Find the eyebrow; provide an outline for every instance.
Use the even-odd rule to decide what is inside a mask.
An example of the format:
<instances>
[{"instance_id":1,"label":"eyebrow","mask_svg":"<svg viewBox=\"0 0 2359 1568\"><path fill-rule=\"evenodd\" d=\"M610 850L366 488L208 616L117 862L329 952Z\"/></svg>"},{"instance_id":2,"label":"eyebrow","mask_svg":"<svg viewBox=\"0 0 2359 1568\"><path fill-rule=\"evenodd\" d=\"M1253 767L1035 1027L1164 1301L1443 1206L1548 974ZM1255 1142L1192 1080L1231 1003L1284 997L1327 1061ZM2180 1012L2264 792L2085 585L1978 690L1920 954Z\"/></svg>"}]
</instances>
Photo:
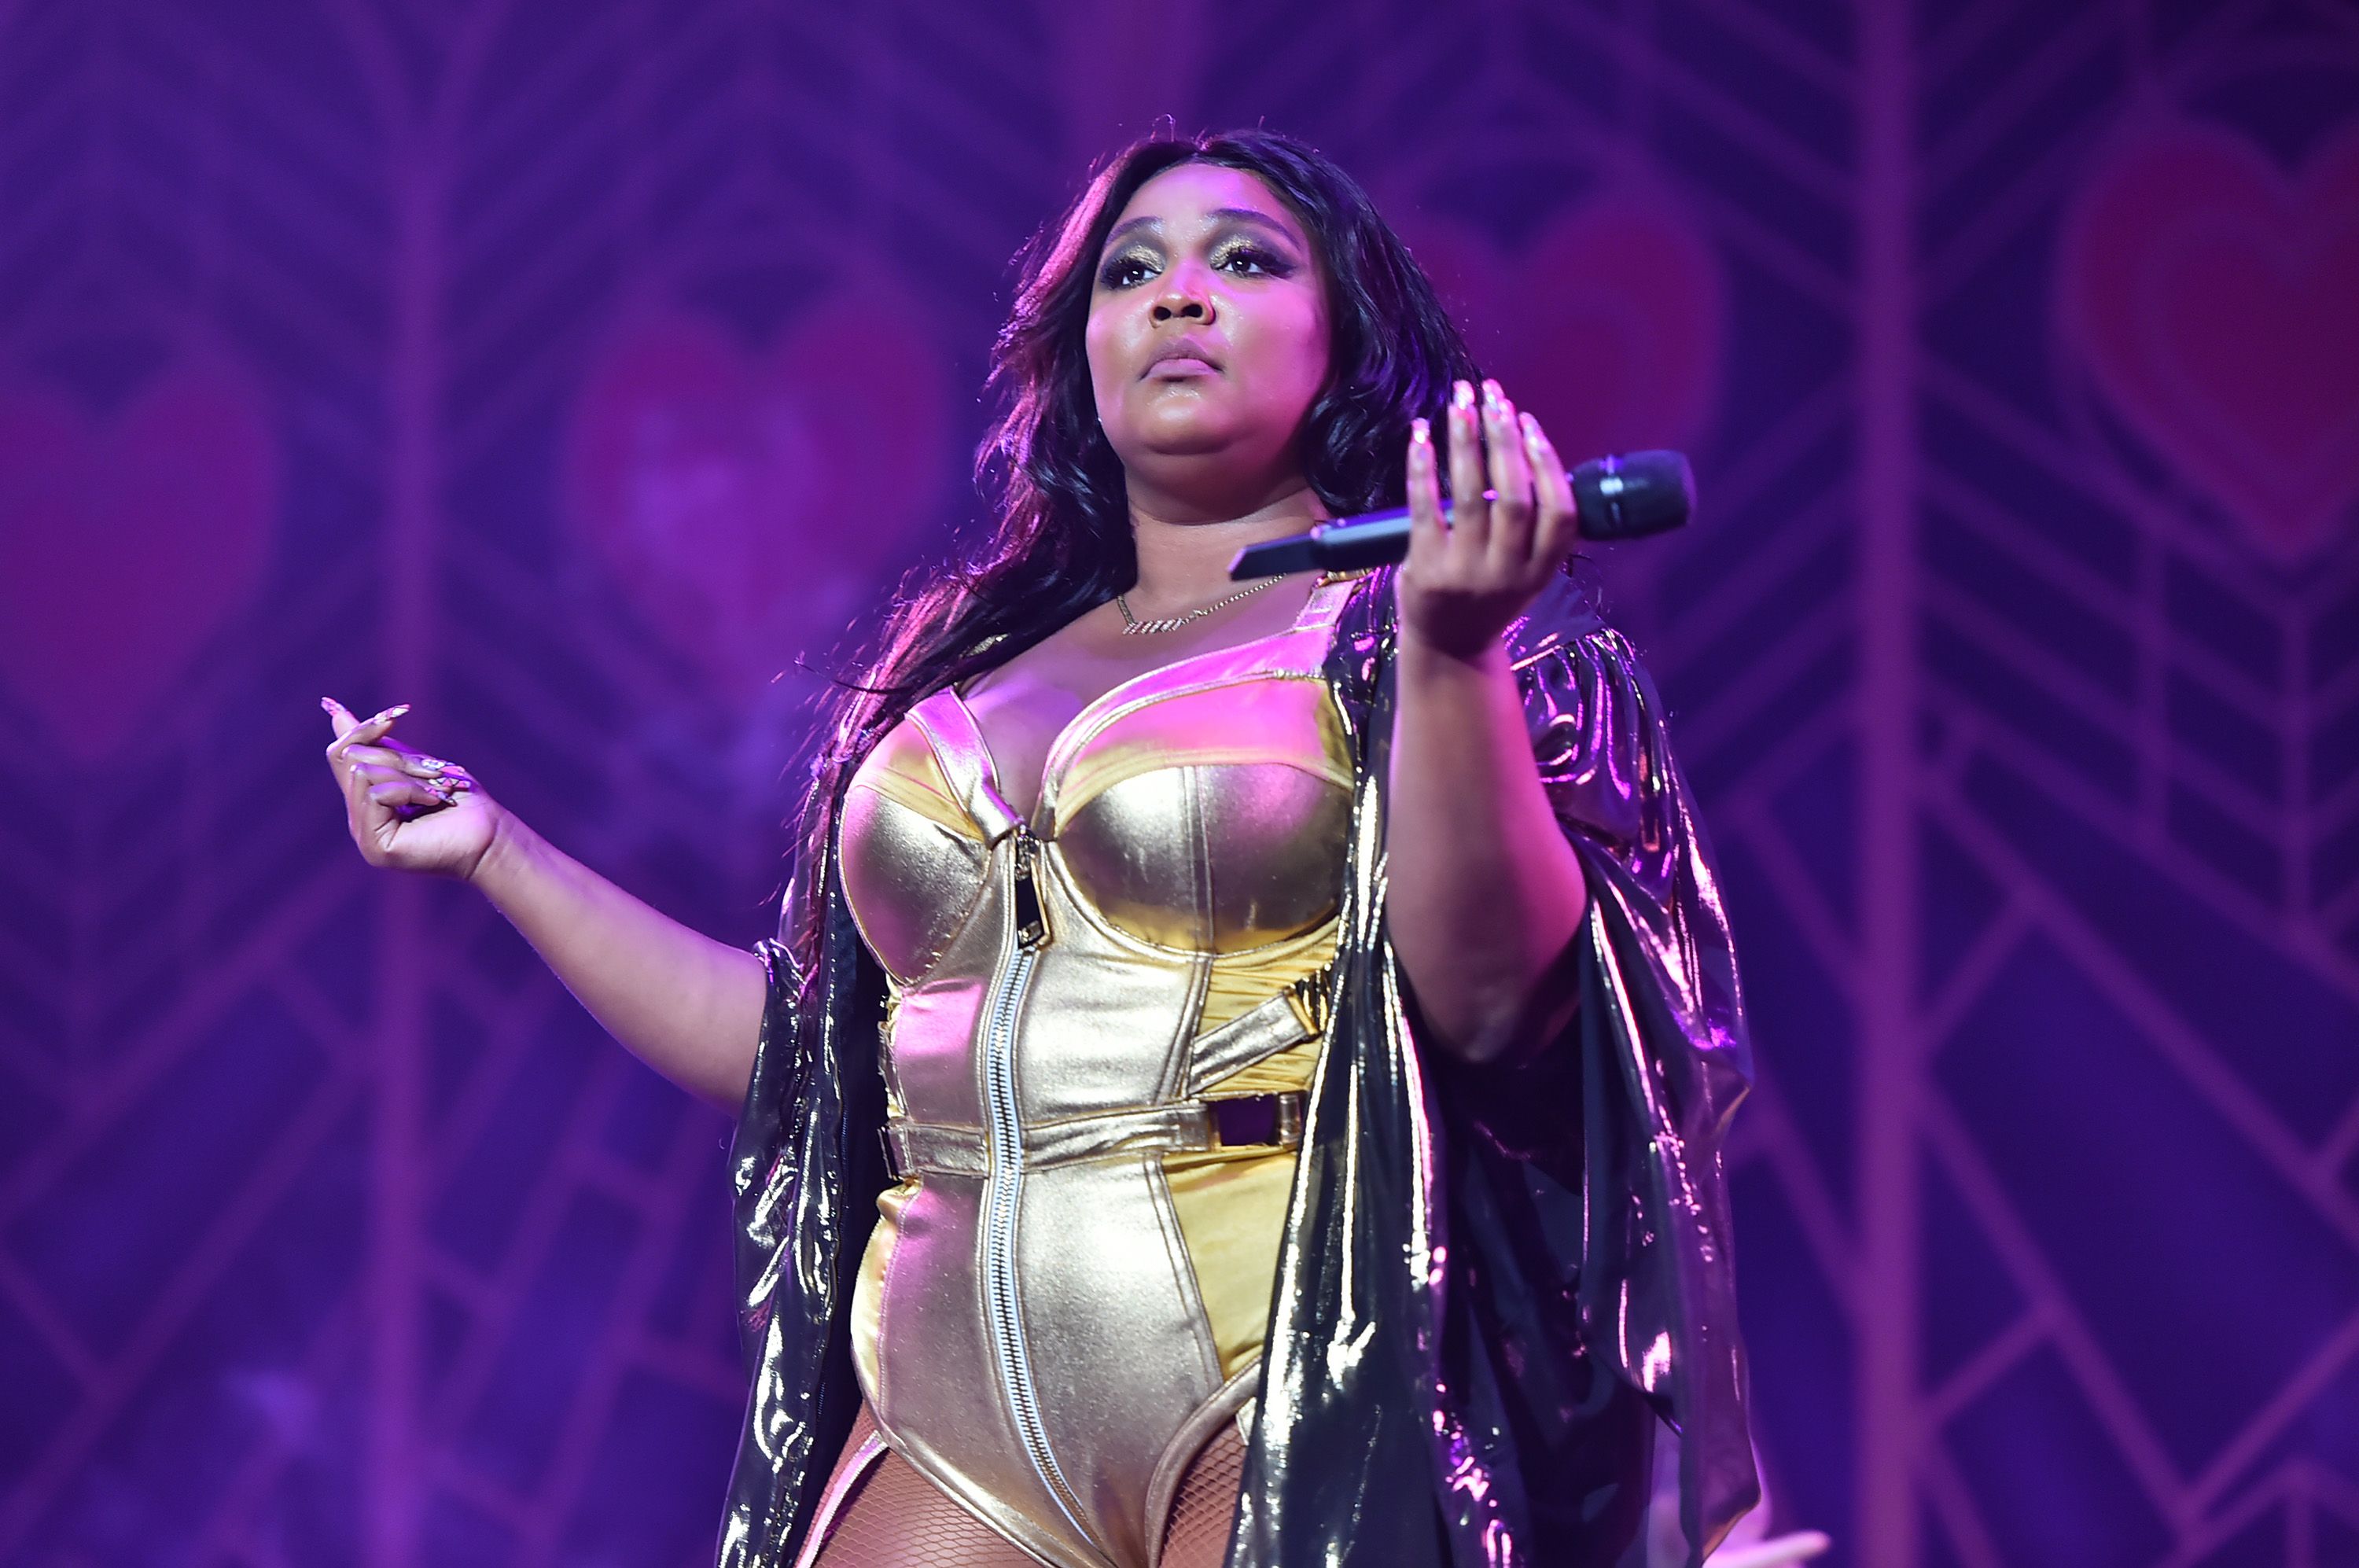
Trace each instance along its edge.
<instances>
[{"instance_id":1,"label":"eyebrow","mask_svg":"<svg viewBox=\"0 0 2359 1568\"><path fill-rule=\"evenodd\" d=\"M1298 246L1302 243L1287 226L1271 215L1258 210L1236 207L1223 207L1211 210L1207 215L1214 219L1245 223L1260 227ZM1131 233L1147 228L1159 228L1163 220L1156 215L1141 215L1119 225L1110 232L1103 247L1110 248Z\"/></svg>"}]
</instances>

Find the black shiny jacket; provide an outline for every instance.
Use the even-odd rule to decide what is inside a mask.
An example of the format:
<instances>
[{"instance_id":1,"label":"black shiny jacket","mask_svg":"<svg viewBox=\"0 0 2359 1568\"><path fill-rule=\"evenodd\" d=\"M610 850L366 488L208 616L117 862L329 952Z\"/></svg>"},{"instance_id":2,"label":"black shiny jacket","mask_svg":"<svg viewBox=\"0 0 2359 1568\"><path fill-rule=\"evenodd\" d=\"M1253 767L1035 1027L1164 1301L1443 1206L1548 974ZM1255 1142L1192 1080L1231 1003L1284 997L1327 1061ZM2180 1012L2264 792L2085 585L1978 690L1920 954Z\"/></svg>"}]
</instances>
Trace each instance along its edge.
<instances>
[{"instance_id":1,"label":"black shiny jacket","mask_svg":"<svg viewBox=\"0 0 2359 1568\"><path fill-rule=\"evenodd\" d=\"M1481 1069L1415 1049L1415 1012L1386 935L1382 823L1391 724L1391 573L1377 572L1345 607L1325 671L1354 737L1357 798L1324 1058L1314 1083L1280 1258L1230 1561L1233 1568L1430 1564L1463 1568L1586 1568L1618 1562L1643 1521L1655 1418L1679 1432L1682 1520L1694 1563L1757 1498L1720 1147L1751 1073L1734 956L1707 840L1666 741L1658 697L1626 641L1561 582L1509 634L1536 756L1559 819L1587 874L1591 909L1571 953L1580 999L1561 1029ZM826 900L818 953L763 943L772 992L733 1155L740 1325L754 1379L718 1551L722 1568L782 1568L792 1562L860 1402L846 1330L851 1288L886 1179L877 1133L885 1111L875 1032L884 983L852 924L832 855L804 869L799 896Z\"/></svg>"}]
</instances>

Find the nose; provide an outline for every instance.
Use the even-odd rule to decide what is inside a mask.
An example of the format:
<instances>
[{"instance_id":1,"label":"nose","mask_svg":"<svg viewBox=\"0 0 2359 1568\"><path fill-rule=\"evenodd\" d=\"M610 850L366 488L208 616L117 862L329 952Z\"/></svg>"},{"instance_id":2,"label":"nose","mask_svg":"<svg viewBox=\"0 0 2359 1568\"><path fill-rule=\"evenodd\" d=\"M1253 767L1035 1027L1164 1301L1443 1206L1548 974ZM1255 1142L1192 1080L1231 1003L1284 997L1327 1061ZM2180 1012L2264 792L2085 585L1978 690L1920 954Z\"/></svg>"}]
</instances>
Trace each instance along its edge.
<instances>
[{"instance_id":1,"label":"nose","mask_svg":"<svg viewBox=\"0 0 2359 1568\"><path fill-rule=\"evenodd\" d=\"M1158 323L1180 318L1209 323L1213 313L1203 268L1191 262L1168 268L1152 306L1152 320Z\"/></svg>"}]
</instances>

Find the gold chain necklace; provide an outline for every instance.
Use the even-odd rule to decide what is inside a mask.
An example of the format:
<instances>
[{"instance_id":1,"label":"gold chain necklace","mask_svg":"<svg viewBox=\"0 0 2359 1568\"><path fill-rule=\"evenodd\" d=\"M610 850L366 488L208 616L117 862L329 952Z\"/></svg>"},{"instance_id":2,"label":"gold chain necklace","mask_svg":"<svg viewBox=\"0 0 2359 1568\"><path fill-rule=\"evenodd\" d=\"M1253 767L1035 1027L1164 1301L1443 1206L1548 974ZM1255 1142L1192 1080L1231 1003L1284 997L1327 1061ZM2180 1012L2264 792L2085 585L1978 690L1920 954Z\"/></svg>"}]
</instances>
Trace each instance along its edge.
<instances>
[{"instance_id":1,"label":"gold chain necklace","mask_svg":"<svg viewBox=\"0 0 2359 1568\"><path fill-rule=\"evenodd\" d=\"M1273 575L1199 608L1175 615L1143 621L1136 619L1126 603L1126 593L1117 593L1115 602L1124 622L1122 635L1134 636L1174 630L1273 585L1280 579Z\"/></svg>"}]
</instances>

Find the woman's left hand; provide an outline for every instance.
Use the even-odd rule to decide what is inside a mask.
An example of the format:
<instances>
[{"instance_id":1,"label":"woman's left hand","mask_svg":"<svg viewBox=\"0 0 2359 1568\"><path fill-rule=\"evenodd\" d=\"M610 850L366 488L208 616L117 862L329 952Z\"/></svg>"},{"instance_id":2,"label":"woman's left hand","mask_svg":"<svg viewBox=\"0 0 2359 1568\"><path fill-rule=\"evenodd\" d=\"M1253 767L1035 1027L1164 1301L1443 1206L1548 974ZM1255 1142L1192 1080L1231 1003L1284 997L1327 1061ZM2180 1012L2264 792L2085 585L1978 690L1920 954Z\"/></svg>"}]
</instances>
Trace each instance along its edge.
<instances>
[{"instance_id":1,"label":"woman's left hand","mask_svg":"<svg viewBox=\"0 0 2359 1568\"><path fill-rule=\"evenodd\" d=\"M1495 381L1485 380L1479 408L1473 387L1460 380L1446 417L1452 511L1450 524L1441 519L1436 450L1426 420L1415 421L1408 448L1407 485L1412 518L1410 549L1395 584L1403 641L1465 659L1484 653L1538 594L1578 541L1575 502L1564 466L1536 419L1509 404Z\"/></svg>"}]
</instances>

